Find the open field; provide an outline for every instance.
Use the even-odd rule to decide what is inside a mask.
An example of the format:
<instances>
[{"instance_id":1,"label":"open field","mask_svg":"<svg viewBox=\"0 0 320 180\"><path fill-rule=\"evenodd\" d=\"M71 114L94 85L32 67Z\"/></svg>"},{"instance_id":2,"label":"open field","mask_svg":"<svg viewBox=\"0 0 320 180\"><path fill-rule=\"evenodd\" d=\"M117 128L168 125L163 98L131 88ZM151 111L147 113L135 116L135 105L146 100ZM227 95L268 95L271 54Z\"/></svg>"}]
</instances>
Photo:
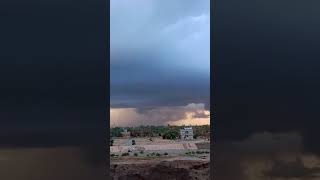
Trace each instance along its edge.
<instances>
[{"instance_id":1,"label":"open field","mask_svg":"<svg viewBox=\"0 0 320 180\"><path fill-rule=\"evenodd\" d=\"M170 144L177 143L200 142L210 142L204 139L200 139L194 140L183 141L179 139L175 140L164 139L159 137L153 137L151 142L149 139L150 138L140 137L130 138L133 139L134 139L137 145L142 145L159 144ZM128 138L114 138L114 146L117 145L127 145L128 143Z\"/></svg>"},{"instance_id":2,"label":"open field","mask_svg":"<svg viewBox=\"0 0 320 180\"><path fill-rule=\"evenodd\" d=\"M118 154L130 152L134 153L136 152L140 152L142 151L146 153L163 153L167 152L171 155L173 155L177 156L182 155L189 151L205 150L209 151L210 149L210 141L203 139L185 141L177 140L170 140L159 138L152 138L151 140L148 138L115 138L113 146L110 146L110 150L111 154ZM131 140L133 140L137 143L134 145L129 145L131 144Z\"/></svg>"},{"instance_id":3,"label":"open field","mask_svg":"<svg viewBox=\"0 0 320 180\"><path fill-rule=\"evenodd\" d=\"M160 138L152 138L152 141L148 138L130 138L135 140L136 144L131 146L129 138L115 138L113 146L110 146L111 158L111 174L114 180L123 180L127 179L134 180L156 180L160 179L173 180L205 180L209 179L210 146L210 141L203 139L185 141L179 140L168 140Z\"/></svg>"}]
</instances>

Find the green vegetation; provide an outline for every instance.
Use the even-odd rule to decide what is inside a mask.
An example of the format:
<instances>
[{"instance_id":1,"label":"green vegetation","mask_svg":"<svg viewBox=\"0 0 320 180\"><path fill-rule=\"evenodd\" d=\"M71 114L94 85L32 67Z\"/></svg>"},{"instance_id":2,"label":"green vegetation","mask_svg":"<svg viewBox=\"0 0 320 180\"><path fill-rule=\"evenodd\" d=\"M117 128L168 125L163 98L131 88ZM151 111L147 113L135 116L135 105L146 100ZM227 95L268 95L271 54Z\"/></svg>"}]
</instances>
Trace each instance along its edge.
<instances>
[{"instance_id":1,"label":"green vegetation","mask_svg":"<svg viewBox=\"0 0 320 180\"><path fill-rule=\"evenodd\" d=\"M193 155L197 152L191 151L184 153L187 155Z\"/></svg>"},{"instance_id":2,"label":"green vegetation","mask_svg":"<svg viewBox=\"0 0 320 180\"><path fill-rule=\"evenodd\" d=\"M163 156L161 155L163 154L153 152L149 154L146 154L147 157L158 157ZM168 154L166 151L163 155L165 156L169 155Z\"/></svg>"},{"instance_id":3,"label":"green vegetation","mask_svg":"<svg viewBox=\"0 0 320 180\"><path fill-rule=\"evenodd\" d=\"M209 154L209 152L207 151L196 151L196 154Z\"/></svg>"},{"instance_id":4,"label":"green vegetation","mask_svg":"<svg viewBox=\"0 0 320 180\"><path fill-rule=\"evenodd\" d=\"M180 129L181 129L185 126L175 126L169 125L167 126L148 126L128 127L123 127L125 128L117 127L111 128L110 133L111 137L120 137L122 136L121 132L123 132L126 128L131 135L133 137L159 137L161 136L166 138L164 139L172 139L179 138ZM192 126L193 128L194 133L194 137L197 138L200 136L207 136L210 131L210 126L208 125L202 125L200 126Z\"/></svg>"},{"instance_id":5,"label":"green vegetation","mask_svg":"<svg viewBox=\"0 0 320 180\"><path fill-rule=\"evenodd\" d=\"M138 153L134 153L134 156L138 156Z\"/></svg>"},{"instance_id":6,"label":"green vegetation","mask_svg":"<svg viewBox=\"0 0 320 180\"><path fill-rule=\"evenodd\" d=\"M164 138L162 139L175 139L179 136L179 132L178 132L174 130L170 130L166 132L165 132L162 137Z\"/></svg>"},{"instance_id":7,"label":"green vegetation","mask_svg":"<svg viewBox=\"0 0 320 180\"><path fill-rule=\"evenodd\" d=\"M122 153L121 157L122 156L129 156L129 153Z\"/></svg>"},{"instance_id":8,"label":"green vegetation","mask_svg":"<svg viewBox=\"0 0 320 180\"><path fill-rule=\"evenodd\" d=\"M110 136L113 137L120 137L123 135L120 133L124 132L124 129L119 127L114 127L116 128L111 128L110 131Z\"/></svg>"},{"instance_id":9,"label":"green vegetation","mask_svg":"<svg viewBox=\"0 0 320 180\"><path fill-rule=\"evenodd\" d=\"M140 151L140 154L144 154L144 151Z\"/></svg>"}]
</instances>

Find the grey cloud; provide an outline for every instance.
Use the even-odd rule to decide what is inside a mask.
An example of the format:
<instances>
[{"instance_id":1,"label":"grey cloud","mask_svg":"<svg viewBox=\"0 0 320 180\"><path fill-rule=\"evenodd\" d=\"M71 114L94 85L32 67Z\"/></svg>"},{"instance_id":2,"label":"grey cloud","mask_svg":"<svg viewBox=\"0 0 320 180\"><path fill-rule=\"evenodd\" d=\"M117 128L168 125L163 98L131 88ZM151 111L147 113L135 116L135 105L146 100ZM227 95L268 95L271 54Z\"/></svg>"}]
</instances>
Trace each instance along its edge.
<instances>
[{"instance_id":1,"label":"grey cloud","mask_svg":"<svg viewBox=\"0 0 320 180\"><path fill-rule=\"evenodd\" d=\"M162 1L158 0L142 1L136 4L129 1L112 1L111 3L111 65L110 69L111 83L110 87L111 93L111 107L126 107L145 108L165 106L183 106L190 103L205 103L207 109L209 104L210 94L209 88L210 84L210 48L209 44L210 40L209 25L209 0L199 1Z\"/></svg>"},{"instance_id":2,"label":"grey cloud","mask_svg":"<svg viewBox=\"0 0 320 180\"><path fill-rule=\"evenodd\" d=\"M162 61L156 56L162 56L158 53L155 53L150 56L144 55L143 59L123 61L117 61L111 62L111 84L110 88L111 94L111 106L113 107L127 104L130 107L153 106L175 106L184 105L190 103L204 103L209 104L210 94L210 76L202 72L194 72L191 70L180 69L179 66L174 67L173 63L162 64ZM151 63L150 59L154 60ZM133 54L131 58L135 57Z\"/></svg>"},{"instance_id":3,"label":"grey cloud","mask_svg":"<svg viewBox=\"0 0 320 180\"><path fill-rule=\"evenodd\" d=\"M193 118L210 118L210 115L208 115L203 112L196 112L193 116Z\"/></svg>"},{"instance_id":4,"label":"grey cloud","mask_svg":"<svg viewBox=\"0 0 320 180\"><path fill-rule=\"evenodd\" d=\"M135 108L128 108L126 109L120 108L122 114L116 115L111 114L111 126L129 126L150 125L165 125L171 122L182 120L187 118L188 113L194 114L200 118L208 118L208 116L204 114L205 108L204 104L197 104L193 103L185 106L167 106L157 107ZM112 109L116 111L120 109L115 108Z\"/></svg>"}]
</instances>

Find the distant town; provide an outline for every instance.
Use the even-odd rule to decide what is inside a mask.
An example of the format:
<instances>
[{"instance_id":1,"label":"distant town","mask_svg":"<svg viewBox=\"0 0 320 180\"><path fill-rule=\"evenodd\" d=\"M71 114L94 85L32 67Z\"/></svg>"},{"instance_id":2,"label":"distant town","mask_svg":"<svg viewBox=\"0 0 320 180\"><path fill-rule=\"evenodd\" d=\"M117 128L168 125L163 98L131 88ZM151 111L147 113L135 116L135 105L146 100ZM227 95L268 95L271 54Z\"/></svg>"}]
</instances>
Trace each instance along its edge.
<instances>
[{"instance_id":1,"label":"distant town","mask_svg":"<svg viewBox=\"0 0 320 180\"><path fill-rule=\"evenodd\" d=\"M112 157L128 156L132 155L136 157L146 157L146 154L151 156L155 154L168 156L182 156L190 154L196 154L192 151L197 151L204 150L208 155L210 148L210 125L194 126L174 126L168 125L166 126L150 126L128 127L115 127L110 130L110 152ZM199 152L197 154L203 154L205 153Z\"/></svg>"},{"instance_id":2,"label":"distant town","mask_svg":"<svg viewBox=\"0 0 320 180\"><path fill-rule=\"evenodd\" d=\"M192 126L176 126L168 125L166 126L150 126L128 127L114 127L110 129L110 135L111 139L114 138L119 138L121 137L126 138L133 137L131 138L138 137L161 137L164 139L169 139L173 140L178 139L188 139L190 140L199 138L206 139L210 140L210 125Z\"/></svg>"},{"instance_id":3,"label":"distant town","mask_svg":"<svg viewBox=\"0 0 320 180\"><path fill-rule=\"evenodd\" d=\"M110 129L110 144L111 172L115 178L125 177L132 172L137 175L135 176L152 178L153 172L163 171L164 165L167 167L166 171L176 173L174 176L186 177L181 179L190 179L192 177L199 179L209 179L210 143L210 125L192 126L174 126L168 125L166 126L150 126L128 127L115 127ZM197 166L197 170L193 170L191 174L187 169L191 169ZM186 171L182 173L175 172L184 168Z\"/></svg>"}]
</instances>

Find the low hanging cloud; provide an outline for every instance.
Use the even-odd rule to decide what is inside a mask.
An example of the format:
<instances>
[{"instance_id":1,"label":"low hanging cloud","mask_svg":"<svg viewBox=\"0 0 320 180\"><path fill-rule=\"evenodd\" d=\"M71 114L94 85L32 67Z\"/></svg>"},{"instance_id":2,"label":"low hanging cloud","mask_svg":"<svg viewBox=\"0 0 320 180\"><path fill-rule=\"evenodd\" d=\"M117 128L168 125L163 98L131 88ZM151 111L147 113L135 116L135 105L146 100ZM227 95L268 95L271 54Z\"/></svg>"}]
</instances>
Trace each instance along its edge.
<instances>
[{"instance_id":1,"label":"low hanging cloud","mask_svg":"<svg viewBox=\"0 0 320 180\"><path fill-rule=\"evenodd\" d=\"M110 27L110 50L111 54L110 69L110 103L112 108L128 108L145 109L151 107L159 107L159 111L164 111L165 107L172 107L175 109L180 109L178 107L193 103L203 103L208 111L210 102L210 4L209 0L200 1L184 0L171 1L153 0L142 1L137 3L133 3L129 0L118 1L116 0L111 0L110 7L111 12ZM154 109L151 114L157 114Z\"/></svg>"},{"instance_id":2,"label":"low hanging cloud","mask_svg":"<svg viewBox=\"0 0 320 180\"><path fill-rule=\"evenodd\" d=\"M174 125L197 125L210 124L210 112L204 108L204 104L189 104L185 106L162 107L148 108L139 109L133 108L110 108L111 119L110 123L111 127L120 126L129 126L152 125L165 125L169 124Z\"/></svg>"}]
</instances>

